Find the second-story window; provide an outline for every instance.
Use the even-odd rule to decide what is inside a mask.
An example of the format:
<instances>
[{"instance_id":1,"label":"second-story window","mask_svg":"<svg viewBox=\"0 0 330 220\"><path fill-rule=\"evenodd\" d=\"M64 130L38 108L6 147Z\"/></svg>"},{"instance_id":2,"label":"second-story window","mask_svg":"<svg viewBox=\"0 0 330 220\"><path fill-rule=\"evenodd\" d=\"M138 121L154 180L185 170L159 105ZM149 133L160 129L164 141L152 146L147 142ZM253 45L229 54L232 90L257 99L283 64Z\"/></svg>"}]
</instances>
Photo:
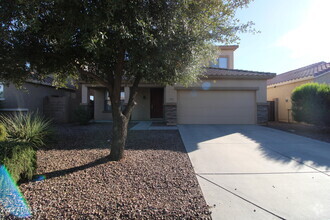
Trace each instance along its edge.
<instances>
[{"instance_id":1,"label":"second-story window","mask_svg":"<svg viewBox=\"0 0 330 220\"><path fill-rule=\"evenodd\" d=\"M210 67L211 65L211 67L220 68L228 68L228 57L221 57L217 59L215 64L211 63Z\"/></svg>"},{"instance_id":2,"label":"second-story window","mask_svg":"<svg viewBox=\"0 0 330 220\"><path fill-rule=\"evenodd\" d=\"M218 59L219 67L222 68L228 68L228 58L226 57L221 57Z\"/></svg>"}]
</instances>

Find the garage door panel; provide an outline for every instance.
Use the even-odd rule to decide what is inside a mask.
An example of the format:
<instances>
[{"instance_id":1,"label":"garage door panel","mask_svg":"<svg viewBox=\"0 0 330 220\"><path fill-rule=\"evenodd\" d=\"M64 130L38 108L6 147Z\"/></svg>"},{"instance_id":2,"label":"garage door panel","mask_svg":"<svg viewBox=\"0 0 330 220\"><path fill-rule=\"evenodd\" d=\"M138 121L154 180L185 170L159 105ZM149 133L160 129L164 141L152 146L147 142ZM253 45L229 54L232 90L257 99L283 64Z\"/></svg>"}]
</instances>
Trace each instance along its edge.
<instances>
[{"instance_id":1,"label":"garage door panel","mask_svg":"<svg viewBox=\"0 0 330 220\"><path fill-rule=\"evenodd\" d=\"M255 124L255 108L256 104L255 99L255 91L178 91L178 120L179 124Z\"/></svg>"}]
</instances>

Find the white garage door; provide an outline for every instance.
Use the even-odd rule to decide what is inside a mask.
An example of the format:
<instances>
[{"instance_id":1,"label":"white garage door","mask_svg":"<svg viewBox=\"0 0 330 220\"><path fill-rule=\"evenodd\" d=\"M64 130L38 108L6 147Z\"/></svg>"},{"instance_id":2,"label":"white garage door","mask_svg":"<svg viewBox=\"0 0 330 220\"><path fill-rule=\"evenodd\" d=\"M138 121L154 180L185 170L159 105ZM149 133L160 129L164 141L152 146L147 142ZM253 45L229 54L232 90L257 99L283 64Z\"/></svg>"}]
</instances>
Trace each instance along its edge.
<instances>
[{"instance_id":1,"label":"white garage door","mask_svg":"<svg viewBox=\"0 0 330 220\"><path fill-rule=\"evenodd\" d=\"M178 123L181 124L256 124L256 110L255 91L204 91L182 90L178 92Z\"/></svg>"}]
</instances>

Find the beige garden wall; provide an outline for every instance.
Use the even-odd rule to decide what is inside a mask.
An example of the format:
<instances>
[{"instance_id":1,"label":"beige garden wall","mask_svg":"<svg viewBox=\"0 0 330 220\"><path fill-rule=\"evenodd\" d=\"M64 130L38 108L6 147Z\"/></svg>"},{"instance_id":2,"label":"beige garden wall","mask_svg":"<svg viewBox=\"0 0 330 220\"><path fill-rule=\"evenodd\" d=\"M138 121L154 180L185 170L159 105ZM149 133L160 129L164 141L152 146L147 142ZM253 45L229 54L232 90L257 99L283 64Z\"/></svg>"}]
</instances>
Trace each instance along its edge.
<instances>
[{"instance_id":1,"label":"beige garden wall","mask_svg":"<svg viewBox=\"0 0 330 220\"><path fill-rule=\"evenodd\" d=\"M13 109L22 108L27 109L30 111L36 111L43 112L43 102L45 97L50 96L65 96L71 99L77 98L75 92L67 90L61 89L55 89L54 87L42 85L38 85L33 83L25 83L23 86L23 90L16 88L13 84L9 84L9 86L4 86L4 101L2 101L1 108L8 108Z\"/></svg>"}]
</instances>

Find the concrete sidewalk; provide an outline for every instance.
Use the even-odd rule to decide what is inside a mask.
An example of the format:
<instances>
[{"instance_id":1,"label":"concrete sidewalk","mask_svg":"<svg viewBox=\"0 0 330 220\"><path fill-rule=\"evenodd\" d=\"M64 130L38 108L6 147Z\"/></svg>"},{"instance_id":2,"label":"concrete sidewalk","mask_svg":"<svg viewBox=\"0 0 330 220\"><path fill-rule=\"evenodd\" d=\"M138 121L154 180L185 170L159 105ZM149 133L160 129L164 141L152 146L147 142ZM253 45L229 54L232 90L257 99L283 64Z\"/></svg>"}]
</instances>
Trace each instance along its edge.
<instances>
[{"instance_id":1,"label":"concrete sidewalk","mask_svg":"<svg viewBox=\"0 0 330 220\"><path fill-rule=\"evenodd\" d=\"M135 126L130 129L131 130L178 130L177 126L172 126L162 125L154 126L152 125L152 121L139 121Z\"/></svg>"},{"instance_id":2,"label":"concrete sidewalk","mask_svg":"<svg viewBox=\"0 0 330 220\"><path fill-rule=\"evenodd\" d=\"M213 219L330 219L330 144L272 129L254 125L179 125L179 130L207 203L211 206L212 215Z\"/></svg>"}]
</instances>

